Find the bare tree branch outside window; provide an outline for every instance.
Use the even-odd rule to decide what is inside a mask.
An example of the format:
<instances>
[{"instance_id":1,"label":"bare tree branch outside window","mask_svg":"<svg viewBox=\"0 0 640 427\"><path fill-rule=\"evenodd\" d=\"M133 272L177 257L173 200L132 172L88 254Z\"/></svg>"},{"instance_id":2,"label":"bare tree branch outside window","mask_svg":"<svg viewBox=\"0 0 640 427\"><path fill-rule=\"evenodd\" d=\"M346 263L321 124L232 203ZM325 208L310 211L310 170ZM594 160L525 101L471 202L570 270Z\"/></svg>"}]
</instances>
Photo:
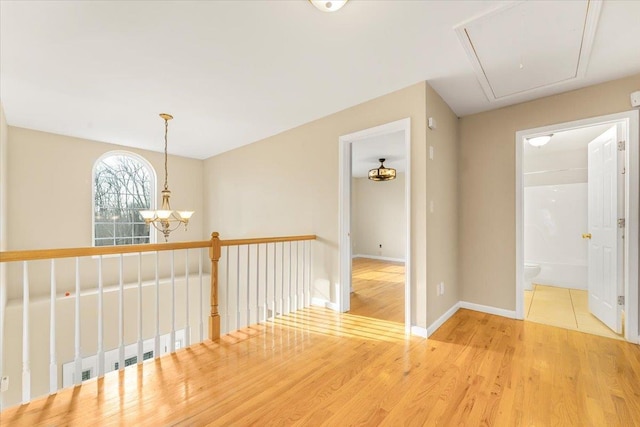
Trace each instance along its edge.
<instances>
[{"instance_id":1,"label":"bare tree branch outside window","mask_svg":"<svg viewBox=\"0 0 640 427\"><path fill-rule=\"evenodd\" d=\"M147 166L134 157L121 154L115 154L101 160L95 167L94 182L94 208L95 246L102 246L150 243L150 227L144 223L139 211L143 209L151 209L151 172Z\"/></svg>"}]
</instances>

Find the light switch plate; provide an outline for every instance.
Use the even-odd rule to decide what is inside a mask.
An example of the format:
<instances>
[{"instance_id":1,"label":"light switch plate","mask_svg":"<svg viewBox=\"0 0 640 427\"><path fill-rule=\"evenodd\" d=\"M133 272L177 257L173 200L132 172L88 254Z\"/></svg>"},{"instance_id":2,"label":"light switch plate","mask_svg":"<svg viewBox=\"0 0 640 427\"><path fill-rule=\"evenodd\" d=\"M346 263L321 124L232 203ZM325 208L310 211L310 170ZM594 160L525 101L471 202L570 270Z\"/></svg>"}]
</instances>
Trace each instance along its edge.
<instances>
[{"instance_id":1,"label":"light switch plate","mask_svg":"<svg viewBox=\"0 0 640 427\"><path fill-rule=\"evenodd\" d=\"M640 91L636 91L632 93L631 92L630 98L632 107L640 107Z\"/></svg>"}]
</instances>

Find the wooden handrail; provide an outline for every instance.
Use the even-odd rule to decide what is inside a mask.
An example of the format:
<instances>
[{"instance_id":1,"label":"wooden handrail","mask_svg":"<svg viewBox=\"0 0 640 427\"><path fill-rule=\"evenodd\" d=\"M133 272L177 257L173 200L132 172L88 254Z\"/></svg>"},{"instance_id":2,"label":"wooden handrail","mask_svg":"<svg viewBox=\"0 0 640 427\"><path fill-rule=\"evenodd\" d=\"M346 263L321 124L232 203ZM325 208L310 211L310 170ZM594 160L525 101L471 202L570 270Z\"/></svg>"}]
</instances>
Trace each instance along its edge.
<instances>
[{"instance_id":1,"label":"wooden handrail","mask_svg":"<svg viewBox=\"0 0 640 427\"><path fill-rule=\"evenodd\" d=\"M284 242L297 241L314 240L318 237L315 235L302 235L298 236L271 237L261 238L234 239L230 240L220 240L220 246L230 246L243 245L256 244L273 243Z\"/></svg>"},{"instance_id":2,"label":"wooden handrail","mask_svg":"<svg viewBox=\"0 0 640 427\"><path fill-rule=\"evenodd\" d=\"M146 244L114 246L50 249L30 250L10 251L0 252L0 262L8 262L77 257L106 255L163 251L183 249L202 248L211 246L211 240L203 241L181 242L168 243Z\"/></svg>"}]
</instances>

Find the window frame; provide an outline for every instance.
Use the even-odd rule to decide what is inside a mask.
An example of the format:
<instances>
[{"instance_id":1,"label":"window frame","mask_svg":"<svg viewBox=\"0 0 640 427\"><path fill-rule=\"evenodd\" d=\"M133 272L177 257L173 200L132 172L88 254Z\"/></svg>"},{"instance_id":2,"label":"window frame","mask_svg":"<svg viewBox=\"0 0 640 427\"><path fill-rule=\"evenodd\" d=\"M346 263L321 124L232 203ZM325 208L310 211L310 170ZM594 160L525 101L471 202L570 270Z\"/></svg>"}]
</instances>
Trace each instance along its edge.
<instances>
[{"instance_id":1,"label":"window frame","mask_svg":"<svg viewBox=\"0 0 640 427\"><path fill-rule=\"evenodd\" d=\"M101 247L96 245L96 206L95 202L96 190L95 180L96 176L96 167L106 158L114 156L122 156L131 157L145 166L149 172L150 180L150 187L151 203L150 210L155 210L157 202L157 175L155 169L149 161L141 155L130 151L122 150L112 150L102 154L94 163L92 168L91 185L92 189L91 196L91 212L92 216L91 227L91 247ZM157 243L157 234L154 226L149 226L149 244ZM115 245L112 244L103 246L127 246L125 245Z\"/></svg>"}]
</instances>

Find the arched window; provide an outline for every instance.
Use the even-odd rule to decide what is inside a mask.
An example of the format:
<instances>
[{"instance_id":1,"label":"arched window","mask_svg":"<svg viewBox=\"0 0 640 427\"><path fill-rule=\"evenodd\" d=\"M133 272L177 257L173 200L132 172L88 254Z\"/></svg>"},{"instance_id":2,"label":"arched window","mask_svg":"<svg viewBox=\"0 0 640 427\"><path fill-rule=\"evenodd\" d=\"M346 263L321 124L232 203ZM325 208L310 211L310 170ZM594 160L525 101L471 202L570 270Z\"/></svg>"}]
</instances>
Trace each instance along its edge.
<instances>
[{"instance_id":1,"label":"arched window","mask_svg":"<svg viewBox=\"0 0 640 427\"><path fill-rule=\"evenodd\" d=\"M104 246L138 244L155 242L155 235L145 223L138 211L144 209L154 209L155 203L155 185L156 179L155 172L152 167L144 158L132 153L118 151L107 153L97 160L93 169L93 189L94 211L93 242L94 246Z\"/></svg>"}]
</instances>

